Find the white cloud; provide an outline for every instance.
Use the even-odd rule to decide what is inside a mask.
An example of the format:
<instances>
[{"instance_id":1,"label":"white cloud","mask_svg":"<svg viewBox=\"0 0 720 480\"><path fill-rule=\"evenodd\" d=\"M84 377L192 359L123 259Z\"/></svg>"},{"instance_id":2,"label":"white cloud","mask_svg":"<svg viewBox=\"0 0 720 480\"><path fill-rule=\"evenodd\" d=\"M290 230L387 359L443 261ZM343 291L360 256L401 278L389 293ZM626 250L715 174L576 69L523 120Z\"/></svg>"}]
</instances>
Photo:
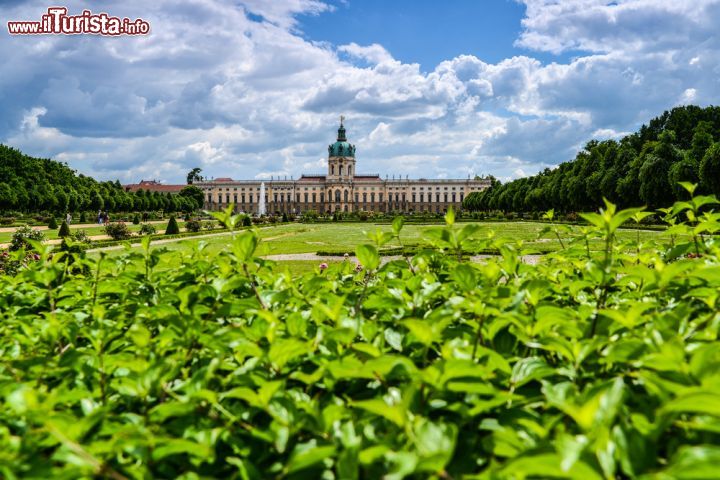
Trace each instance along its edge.
<instances>
[{"instance_id":1,"label":"white cloud","mask_svg":"<svg viewBox=\"0 0 720 480\"><path fill-rule=\"evenodd\" d=\"M683 104L695 102L698 96L697 90L694 88L687 88L683 93L680 98L679 104Z\"/></svg>"},{"instance_id":2,"label":"white cloud","mask_svg":"<svg viewBox=\"0 0 720 480\"><path fill-rule=\"evenodd\" d=\"M377 43L367 46L361 46L353 42L347 45L341 45L336 50L346 53L351 56L365 60L371 63L376 64L393 61L392 55L383 47Z\"/></svg>"}]
</instances>

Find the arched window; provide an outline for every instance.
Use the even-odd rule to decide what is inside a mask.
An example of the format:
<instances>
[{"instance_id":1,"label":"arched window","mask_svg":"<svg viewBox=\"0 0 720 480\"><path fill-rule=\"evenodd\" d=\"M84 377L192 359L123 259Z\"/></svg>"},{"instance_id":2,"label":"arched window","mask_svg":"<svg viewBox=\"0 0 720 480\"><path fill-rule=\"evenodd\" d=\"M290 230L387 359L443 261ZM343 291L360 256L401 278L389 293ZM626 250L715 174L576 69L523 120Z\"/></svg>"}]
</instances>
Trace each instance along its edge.
<instances>
[{"instance_id":1,"label":"arched window","mask_svg":"<svg viewBox=\"0 0 720 480\"><path fill-rule=\"evenodd\" d=\"M335 193L335 201L339 203L341 200L341 194L340 190L336 190Z\"/></svg>"},{"instance_id":2,"label":"arched window","mask_svg":"<svg viewBox=\"0 0 720 480\"><path fill-rule=\"evenodd\" d=\"M342 176L343 174L343 167L341 164L339 167L339 175Z\"/></svg>"},{"instance_id":3,"label":"arched window","mask_svg":"<svg viewBox=\"0 0 720 480\"><path fill-rule=\"evenodd\" d=\"M344 201L347 202L348 202L349 198L349 194L348 190L345 190L344 193Z\"/></svg>"},{"instance_id":4,"label":"arched window","mask_svg":"<svg viewBox=\"0 0 720 480\"><path fill-rule=\"evenodd\" d=\"M331 165L331 175L334 175L334 165Z\"/></svg>"},{"instance_id":5,"label":"arched window","mask_svg":"<svg viewBox=\"0 0 720 480\"><path fill-rule=\"evenodd\" d=\"M347 174L348 176L352 176L352 167L350 164L348 167Z\"/></svg>"}]
</instances>

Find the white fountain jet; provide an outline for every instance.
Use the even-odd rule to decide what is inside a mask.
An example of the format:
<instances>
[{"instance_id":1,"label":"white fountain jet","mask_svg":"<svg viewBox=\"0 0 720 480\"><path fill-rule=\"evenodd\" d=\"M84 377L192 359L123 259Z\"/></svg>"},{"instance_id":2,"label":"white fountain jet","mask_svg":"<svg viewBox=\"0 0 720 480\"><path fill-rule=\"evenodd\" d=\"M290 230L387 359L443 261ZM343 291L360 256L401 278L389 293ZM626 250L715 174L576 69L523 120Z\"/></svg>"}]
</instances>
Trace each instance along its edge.
<instances>
[{"instance_id":1,"label":"white fountain jet","mask_svg":"<svg viewBox=\"0 0 720 480\"><path fill-rule=\"evenodd\" d=\"M260 192L260 197L258 207L258 215L262 216L266 214L265 190L265 183L263 182L261 183Z\"/></svg>"}]
</instances>

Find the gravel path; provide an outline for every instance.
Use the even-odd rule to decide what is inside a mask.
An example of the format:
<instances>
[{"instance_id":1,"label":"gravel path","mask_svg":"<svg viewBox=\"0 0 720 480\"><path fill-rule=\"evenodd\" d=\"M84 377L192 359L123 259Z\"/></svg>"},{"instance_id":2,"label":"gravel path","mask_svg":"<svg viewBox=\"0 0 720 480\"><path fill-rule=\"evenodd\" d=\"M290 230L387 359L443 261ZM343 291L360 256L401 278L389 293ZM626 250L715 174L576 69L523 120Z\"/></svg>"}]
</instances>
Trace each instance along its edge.
<instances>
[{"instance_id":1,"label":"gravel path","mask_svg":"<svg viewBox=\"0 0 720 480\"><path fill-rule=\"evenodd\" d=\"M224 232L176 238L161 240L153 240L151 245L165 244L194 239L202 239L212 237L218 237L230 235L234 232L228 231L224 231ZM114 246L100 247L86 250L89 252L117 250L125 249L125 245L112 245ZM260 239L263 241L269 241L288 236L296 235L294 231L286 234ZM140 242L138 241L130 244L132 246L139 246ZM240 233L240 231L236 231L235 233Z\"/></svg>"},{"instance_id":2,"label":"gravel path","mask_svg":"<svg viewBox=\"0 0 720 480\"><path fill-rule=\"evenodd\" d=\"M201 235L159 240L152 240L151 245L155 245L171 243L195 239L201 239L211 237L217 237L230 235L234 232L228 231L218 233ZM107 251L116 250L121 250L125 248L125 245L111 245L113 246L100 247L92 249L88 249L87 252ZM139 240L130 243L131 246L140 246L141 244Z\"/></svg>"},{"instance_id":3,"label":"gravel path","mask_svg":"<svg viewBox=\"0 0 720 480\"><path fill-rule=\"evenodd\" d=\"M339 256L322 256L315 253L299 253L297 254L279 254L264 256L264 259L276 261L316 261L320 262L337 261L341 261L345 257ZM541 255L526 255L521 258L524 263L532 265L536 264L540 261ZM478 255L470 257L471 261L478 263L493 257L492 255ZM404 257L395 255L397 256L387 256L381 257L383 264L393 260L399 259ZM348 261L357 262L356 256L349 256Z\"/></svg>"}]
</instances>

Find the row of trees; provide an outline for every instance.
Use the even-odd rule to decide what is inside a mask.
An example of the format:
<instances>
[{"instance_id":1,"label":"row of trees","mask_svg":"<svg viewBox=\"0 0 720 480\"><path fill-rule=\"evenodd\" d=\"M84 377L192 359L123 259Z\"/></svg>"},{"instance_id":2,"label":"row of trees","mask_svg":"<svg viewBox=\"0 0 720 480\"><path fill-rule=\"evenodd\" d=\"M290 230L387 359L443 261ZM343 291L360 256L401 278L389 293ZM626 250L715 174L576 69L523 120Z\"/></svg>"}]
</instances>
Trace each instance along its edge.
<instances>
[{"instance_id":1,"label":"row of trees","mask_svg":"<svg viewBox=\"0 0 720 480\"><path fill-rule=\"evenodd\" d=\"M677 107L653 120L639 131L620 140L590 141L573 161L563 163L554 169L547 169L534 176L515 180L504 184L494 181L491 187L481 192L473 192L464 201L464 208L476 211L498 210L520 212L544 211L552 208L560 212L595 210L601 204L603 197L624 208L643 205L653 208L664 207L688 195L677 183L686 180L700 185L699 193L720 193L720 107L701 108L694 106Z\"/></svg>"},{"instance_id":2,"label":"row of trees","mask_svg":"<svg viewBox=\"0 0 720 480\"><path fill-rule=\"evenodd\" d=\"M101 210L112 212L121 212L151 210L163 210L169 212L192 211L202 207L203 201L203 192L195 186L185 187L179 195L165 194L140 190L136 192L126 192L118 182L99 182L90 177L78 174L66 164L47 159L34 158L23 154L16 149L0 145L0 211L39 212L49 212L60 213L68 211Z\"/></svg>"}]
</instances>

